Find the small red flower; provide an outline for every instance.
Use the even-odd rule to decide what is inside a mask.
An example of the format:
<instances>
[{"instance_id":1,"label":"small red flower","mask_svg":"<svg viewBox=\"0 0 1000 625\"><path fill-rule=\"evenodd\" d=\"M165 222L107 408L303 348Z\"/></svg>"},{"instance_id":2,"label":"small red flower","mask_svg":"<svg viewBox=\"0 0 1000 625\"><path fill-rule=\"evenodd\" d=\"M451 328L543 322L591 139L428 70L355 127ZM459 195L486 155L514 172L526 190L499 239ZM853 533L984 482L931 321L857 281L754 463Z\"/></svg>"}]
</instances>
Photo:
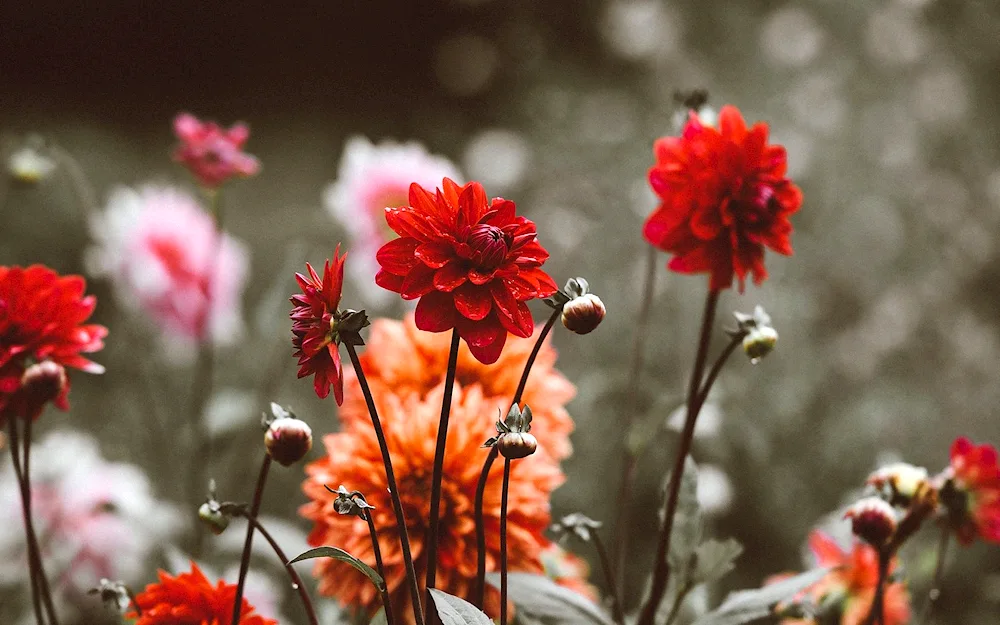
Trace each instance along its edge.
<instances>
[{"instance_id":1,"label":"small red flower","mask_svg":"<svg viewBox=\"0 0 1000 625\"><path fill-rule=\"evenodd\" d=\"M335 251L333 262L326 260L322 279L307 262L308 277L298 272L295 277L303 293L290 297L293 308L290 314L292 320L293 344L299 367L298 378L314 375L314 389L319 398L327 398L332 384L337 405L343 404L343 372L339 349L340 340L337 324L343 317L338 309L342 292L345 255L339 257L339 244Z\"/></svg>"},{"instance_id":2,"label":"small red flower","mask_svg":"<svg viewBox=\"0 0 1000 625\"><path fill-rule=\"evenodd\" d=\"M108 330L101 325L81 325L92 313L96 305L95 296L83 296L86 281L80 276L61 276L43 265L34 265L27 268L0 266L0 427L10 417L37 418L46 402L50 400L63 410L68 409L69 383L62 368L69 367L92 373L102 373L104 368L80 355L103 349L103 340Z\"/></svg>"},{"instance_id":3,"label":"small red flower","mask_svg":"<svg viewBox=\"0 0 1000 625\"><path fill-rule=\"evenodd\" d=\"M784 147L767 143L768 125L760 121L748 130L738 108L726 105L720 112L718 129L703 124L696 114L692 113L680 137L663 137L653 144L657 163L649 170L649 181L662 203L645 222L644 235L648 243L674 255L667 268L682 273L711 273L710 289L719 290L731 287L734 275L738 278L740 293L744 288L746 275L751 273L755 284L760 285L768 276L763 260L765 246L783 255L792 255L790 215L798 210L802 201L801 190L786 177L787 159Z\"/></svg>"},{"instance_id":4,"label":"small red flower","mask_svg":"<svg viewBox=\"0 0 1000 625\"><path fill-rule=\"evenodd\" d=\"M142 613L141 617L134 611L128 614L128 618L137 619L134 625L214 625L227 624L231 622L237 586L220 581L213 585L192 561L191 572L172 577L161 570L158 575L160 583L151 584L134 598ZM244 598L242 603L239 625L277 625L277 621L255 614L255 608Z\"/></svg>"},{"instance_id":5,"label":"small red flower","mask_svg":"<svg viewBox=\"0 0 1000 625\"><path fill-rule=\"evenodd\" d=\"M245 124L237 123L226 131L213 122L202 122L189 113L181 113L174 119L174 131L181 143L177 148L174 155L175 160L185 165L202 185L209 188L217 188L233 177L246 177L254 175L259 171L260 165L256 158L241 151L244 144L249 136L249 129Z\"/></svg>"},{"instance_id":6,"label":"small red flower","mask_svg":"<svg viewBox=\"0 0 1000 625\"><path fill-rule=\"evenodd\" d=\"M549 255L537 240L534 222L515 214L515 203L501 198L488 199L481 184L474 181L461 186L446 177L441 188L433 193L414 183L409 188L409 206L386 209L386 222L401 237L383 245L376 255L381 268L376 277L376 284L399 294L406 300L419 299L415 314L416 325L421 330L440 333L455 328L476 359L485 364L494 363L501 354L508 332L520 337L529 337L533 329L532 316L525 302L550 295L557 290L556 283L540 268Z\"/></svg>"},{"instance_id":7,"label":"small red flower","mask_svg":"<svg viewBox=\"0 0 1000 625\"><path fill-rule=\"evenodd\" d=\"M1000 543L1000 469L997 450L989 444L975 445L967 438L962 437L955 440L951 448L951 459L950 466L953 477L943 491L941 497L949 511L949 517L959 539L964 544L970 544L978 536L989 542Z\"/></svg>"}]
</instances>

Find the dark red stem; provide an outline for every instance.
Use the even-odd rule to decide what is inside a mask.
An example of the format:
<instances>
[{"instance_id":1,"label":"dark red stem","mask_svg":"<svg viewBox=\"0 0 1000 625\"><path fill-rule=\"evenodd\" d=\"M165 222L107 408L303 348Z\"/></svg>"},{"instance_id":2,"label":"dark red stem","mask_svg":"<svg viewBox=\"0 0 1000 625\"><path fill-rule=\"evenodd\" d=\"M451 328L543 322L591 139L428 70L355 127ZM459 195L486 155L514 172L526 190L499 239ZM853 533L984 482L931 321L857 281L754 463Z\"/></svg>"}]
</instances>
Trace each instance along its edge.
<instances>
[{"instance_id":1,"label":"dark red stem","mask_svg":"<svg viewBox=\"0 0 1000 625\"><path fill-rule=\"evenodd\" d=\"M373 519L370 510L365 509L363 514L368 526L373 547L373 550L376 562L376 569L383 580L382 600L385 613L386 619L388 625L393 625L394 621L391 609L391 600L385 574L382 556L377 534Z\"/></svg>"},{"instance_id":2,"label":"dark red stem","mask_svg":"<svg viewBox=\"0 0 1000 625\"><path fill-rule=\"evenodd\" d=\"M236 592L234 600L233 613L231 625L239 625L243 594L251 556L252 540L256 525L253 521L257 518L260 508L264 489L271 462L271 456L265 453L259 474L248 515L248 521L247 533L242 554Z\"/></svg>"},{"instance_id":3,"label":"dark red stem","mask_svg":"<svg viewBox=\"0 0 1000 625\"><path fill-rule=\"evenodd\" d=\"M246 515L248 522L252 525L256 532L260 533L269 544L276 555L281 561L288 574L293 587L299 596L307 615L310 625L318 625L318 621L315 610L306 588L297 572L277 542L257 518Z\"/></svg>"},{"instance_id":4,"label":"dark red stem","mask_svg":"<svg viewBox=\"0 0 1000 625\"><path fill-rule=\"evenodd\" d=\"M507 625L507 570L508 566L507 547L507 515L510 469L511 462L510 458L505 458L501 502L500 533L500 625Z\"/></svg>"}]
</instances>

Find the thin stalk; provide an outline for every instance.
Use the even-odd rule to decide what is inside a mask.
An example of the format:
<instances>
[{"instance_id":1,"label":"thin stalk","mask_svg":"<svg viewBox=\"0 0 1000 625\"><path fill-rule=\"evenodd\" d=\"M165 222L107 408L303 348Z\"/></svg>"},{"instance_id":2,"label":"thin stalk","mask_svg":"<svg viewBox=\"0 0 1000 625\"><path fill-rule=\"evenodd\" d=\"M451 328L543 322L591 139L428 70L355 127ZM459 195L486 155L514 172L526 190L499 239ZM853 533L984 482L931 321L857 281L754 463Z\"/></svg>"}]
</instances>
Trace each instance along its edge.
<instances>
[{"instance_id":1,"label":"thin stalk","mask_svg":"<svg viewBox=\"0 0 1000 625\"><path fill-rule=\"evenodd\" d=\"M280 559L290 578L292 587L296 591L299 596L307 615L310 625L318 625L318 620L311 600L304 584L294 567L289 563L289 559L273 537L260 522L255 516L250 516L248 513L245 517L256 532L260 533L269 544L276 555Z\"/></svg>"},{"instance_id":2,"label":"thin stalk","mask_svg":"<svg viewBox=\"0 0 1000 625\"><path fill-rule=\"evenodd\" d=\"M672 625L672 624L678 615L684 600L692 588L691 583L687 584L678 592L664 625Z\"/></svg>"},{"instance_id":3,"label":"thin stalk","mask_svg":"<svg viewBox=\"0 0 1000 625\"><path fill-rule=\"evenodd\" d=\"M413 561L404 514L385 436L369 386L354 345L346 341L344 345L347 350L362 389L379 445L386 474L387 484L394 510L401 544L401 549L413 606L416 625L424 625L424 619L416 573Z\"/></svg>"},{"instance_id":4,"label":"thin stalk","mask_svg":"<svg viewBox=\"0 0 1000 625\"><path fill-rule=\"evenodd\" d=\"M394 621L391 609L391 601L388 586L385 575L382 556L377 534L373 519L369 510L363 510L362 514L367 523L369 530L376 562L376 569L380 576L382 576L384 589L381 591L383 606L385 613L387 624L392 625Z\"/></svg>"},{"instance_id":5,"label":"thin stalk","mask_svg":"<svg viewBox=\"0 0 1000 625\"><path fill-rule=\"evenodd\" d=\"M729 357L742 342L745 335L742 332L732 337L728 345L716 360L708 374L699 392L694 412L698 413L703 406L715 381Z\"/></svg>"},{"instance_id":6,"label":"thin stalk","mask_svg":"<svg viewBox=\"0 0 1000 625\"><path fill-rule=\"evenodd\" d=\"M615 578L609 556L597 532L591 532L591 536L599 557L599 558L610 593L612 613L614 620L617 625L625 625L625 616L622 607L620 596L615 585Z\"/></svg>"},{"instance_id":7,"label":"thin stalk","mask_svg":"<svg viewBox=\"0 0 1000 625\"><path fill-rule=\"evenodd\" d=\"M655 556L655 562L650 595L640 614L638 625L653 625L657 608L661 601L668 585L671 572L669 562L667 557L679 495L679 489L686 459L691 450L696 421L700 409L699 398L699 388L703 376L719 292L715 290L709 289L704 309L697 353L688 391L687 413L673 470L671 474L664 509L664 519Z\"/></svg>"},{"instance_id":8,"label":"thin stalk","mask_svg":"<svg viewBox=\"0 0 1000 625\"><path fill-rule=\"evenodd\" d=\"M629 368L624 410L625 420L623 431L629 433L638 414L637 396L639 392L644 356L644 348L648 336L647 331L652 303L655 293L656 261L656 248L647 245L646 262L641 302L636 317L631 359ZM636 479L638 459L626 446L622 482L619 491L615 524L614 546L618 564L616 580L609 581L609 587L615 588L621 597L625 594L625 573L627 569L627 553L629 534L626 530L629 524L629 504Z\"/></svg>"},{"instance_id":9,"label":"thin stalk","mask_svg":"<svg viewBox=\"0 0 1000 625\"><path fill-rule=\"evenodd\" d=\"M863 624L864 625L874 625L877 623L884 625L884 598L889 566L892 556L892 551L886 548L882 548L879 552L878 575L876 590L871 609Z\"/></svg>"},{"instance_id":10,"label":"thin stalk","mask_svg":"<svg viewBox=\"0 0 1000 625\"><path fill-rule=\"evenodd\" d=\"M250 562L253 534L255 530L255 525L252 521L256 520L260 509L264 488L271 463L271 458L270 454L265 454L258 477L250 509L247 515L248 521L247 533L241 558L240 569L233 609L231 625L239 625L244 588Z\"/></svg>"},{"instance_id":11,"label":"thin stalk","mask_svg":"<svg viewBox=\"0 0 1000 625\"><path fill-rule=\"evenodd\" d=\"M29 418L25 420L24 436L21 442L23 446L24 458L22 477L22 498L30 529L29 548L33 553L36 565L36 580L44 608L50 625L58 625L58 620L54 606L51 589L44 568L44 564L36 532L34 527L32 511L30 472L30 454L33 420ZM12 443L12 449L16 446Z\"/></svg>"},{"instance_id":12,"label":"thin stalk","mask_svg":"<svg viewBox=\"0 0 1000 625\"><path fill-rule=\"evenodd\" d=\"M483 467L477 486L475 498L475 518L477 545L477 578L473 603L477 608L482 609L484 604L486 561L486 544L483 507L485 488L490 470L499 453L498 448L494 445L490 450Z\"/></svg>"},{"instance_id":13,"label":"thin stalk","mask_svg":"<svg viewBox=\"0 0 1000 625\"><path fill-rule=\"evenodd\" d=\"M923 623L928 623L932 617L934 609L941 596L941 588L944 571L945 562L950 539L951 532L949 526L943 526L938 545L934 574L932 580L932 585L928 593L928 599L920 621Z\"/></svg>"},{"instance_id":14,"label":"thin stalk","mask_svg":"<svg viewBox=\"0 0 1000 625\"><path fill-rule=\"evenodd\" d=\"M16 418L10 417L8 421L12 460L22 503L22 513L25 530L29 565L29 575L31 584L32 602L37 625L44 625L44 621L41 603L41 591L38 580L38 562L35 549L36 543L33 539L33 528L31 520L30 495L30 489L26 492L20 454L20 442L16 424Z\"/></svg>"},{"instance_id":15,"label":"thin stalk","mask_svg":"<svg viewBox=\"0 0 1000 625\"><path fill-rule=\"evenodd\" d=\"M486 545L483 506L485 489L489 474L498 454L498 449L494 446L490 451L485 461L477 486L474 506L477 543L477 577L473 602L479 609L483 608L485 589ZM561 308L555 308L541 331L526 362L512 401L512 405L520 403L531 370L542 345L561 313Z\"/></svg>"},{"instance_id":16,"label":"thin stalk","mask_svg":"<svg viewBox=\"0 0 1000 625\"><path fill-rule=\"evenodd\" d=\"M510 458L505 458L501 502L500 531L500 616L500 625L507 625L507 599L508 589L507 570L508 566L507 547L507 515L510 469L511 462Z\"/></svg>"},{"instance_id":17,"label":"thin stalk","mask_svg":"<svg viewBox=\"0 0 1000 625\"><path fill-rule=\"evenodd\" d=\"M454 384L457 368L457 361L460 342L460 337L456 328L452 333L452 337L446 374L444 384L442 404L437 434L432 477L430 507L430 519L427 537L427 559L426 588L430 589L436 587L436 579L441 490L443 475L443 467Z\"/></svg>"}]
</instances>

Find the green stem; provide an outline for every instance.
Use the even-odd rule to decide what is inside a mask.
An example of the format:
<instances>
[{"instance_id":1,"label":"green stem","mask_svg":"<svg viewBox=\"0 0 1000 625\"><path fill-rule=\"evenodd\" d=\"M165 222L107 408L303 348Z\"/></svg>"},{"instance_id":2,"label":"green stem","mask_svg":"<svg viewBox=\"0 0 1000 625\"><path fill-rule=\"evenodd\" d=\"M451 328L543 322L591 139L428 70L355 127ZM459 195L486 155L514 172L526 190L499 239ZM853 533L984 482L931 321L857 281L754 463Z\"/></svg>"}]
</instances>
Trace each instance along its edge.
<instances>
[{"instance_id":1,"label":"green stem","mask_svg":"<svg viewBox=\"0 0 1000 625\"><path fill-rule=\"evenodd\" d=\"M704 371L719 292L709 288L704 310L697 353L688 391L687 413L673 470L670 476L667 496L664 507L663 524L657 547L650 595L640 614L638 625L653 625L657 609L667 588L671 574L668 553L678 501L680 485L686 459L691 449L699 408L699 389Z\"/></svg>"},{"instance_id":2,"label":"green stem","mask_svg":"<svg viewBox=\"0 0 1000 625\"><path fill-rule=\"evenodd\" d=\"M250 509L247 517L248 521L247 533L242 554L236 592L234 600L233 613L231 625L239 625L243 594L251 556L252 540L256 525L255 523L260 509L264 488L271 463L271 458L270 454L265 454L258 477Z\"/></svg>"},{"instance_id":3,"label":"green stem","mask_svg":"<svg viewBox=\"0 0 1000 625\"><path fill-rule=\"evenodd\" d=\"M386 474L387 484L394 510L401 544L401 549L413 606L416 625L424 625L424 618L419 589L404 515L397 484L386 439L368 383L354 345L345 341L344 345L347 350L362 389L379 445Z\"/></svg>"},{"instance_id":4,"label":"green stem","mask_svg":"<svg viewBox=\"0 0 1000 625\"><path fill-rule=\"evenodd\" d=\"M940 600L945 561L950 540L951 530L946 524L942 528L937 551L935 568L931 587L928 593L927 603L924 609L922 617L920 620L923 623L929 623L938 601Z\"/></svg>"},{"instance_id":5,"label":"green stem","mask_svg":"<svg viewBox=\"0 0 1000 625\"><path fill-rule=\"evenodd\" d=\"M664 625L672 625L678 614L685 598L692 588L691 584L688 583L678 592Z\"/></svg>"},{"instance_id":6,"label":"green stem","mask_svg":"<svg viewBox=\"0 0 1000 625\"><path fill-rule=\"evenodd\" d=\"M437 434L431 486L430 513L430 520L427 538L427 560L426 587L430 589L436 586L438 539L440 523L440 503L444 460L453 390L457 369L457 362L460 340L457 329L453 330L446 374L444 384L442 404ZM432 609L428 602L428 610Z\"/></svg>"},{"instance_id":7,"label":"green stem","mask_svg":"<svg viewBox=\"0 0 1000 625\"><path fill-rule=\"evenodd\" d=\"M610 559L602 541L596 531L592 531L591 536L598 554L599 560L602 566L605 578L609 588L612 612L614 620L617 625L625 625L625 618L619 594L615 585L615 577L611 566Z\"/></svg>"},{"instance_id":8,"label":"green stem","mask_svg":"<svg viewBox=\"0 0 1000 625\"><path fill-rule=\"evenodd\" d=\"M638 408L637 400L640 388L641 374L644 358L644 347L648 339L647 331L655 288L656 266L656 248L647 245L646 263L641 303L636 317L632 353L627 380L624 432L628 435L637 416ZM625 573L627 569L627 554L629 534L626 530L629 524L629 505L637 474L638 456L630 450L626 444L622 483L618 493L617 516L614 526L615 530L615 550L618 564L616 580L609 581L610 586L617 589L619 596L624 596L625 586Z\"/></svg>"}]
</instances>

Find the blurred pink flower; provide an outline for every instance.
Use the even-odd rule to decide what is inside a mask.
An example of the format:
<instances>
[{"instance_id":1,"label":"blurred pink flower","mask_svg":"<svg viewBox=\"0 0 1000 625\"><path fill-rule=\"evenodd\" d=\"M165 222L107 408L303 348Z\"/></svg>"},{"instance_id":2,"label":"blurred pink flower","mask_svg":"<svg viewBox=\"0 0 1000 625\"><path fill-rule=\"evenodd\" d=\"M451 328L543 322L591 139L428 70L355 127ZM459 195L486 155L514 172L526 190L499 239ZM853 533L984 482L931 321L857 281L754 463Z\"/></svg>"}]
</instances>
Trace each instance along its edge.
<instances>
[{"instance_id":1,"label":"blurred pink flower","mask_svg":"<svg viewBox=\"0 0 1000 625\"><path fill-rule=\"evenodd\" d=\"M242 331L241 299L249 268L249 252L243 243L224 232L220 241L212 218L190 194L172 187L147 186L138 190L122 187L112 192L106 211L93 219L90 229L98 245L88 251L88 265L92 272L109 276L115 285L121 299L152 319L164 333L190 344L209 337L217 344L231 343Z\"/></svg>"},{"instance_id":2,"label":"blurred pink flower","mask_svg":"<svg viewBox=\"0 0 1000 625\"><path fill-rule=\"evenodd\" d=\"M48 578L60 602L67 606L94 601L85 594L103 577L134 583L143 581L147 572L150 555L181 526L182 518L176 509L156 499L147 476L135 465L107 462L100 454L96 440L89 435L66 430L53 432L32 447L32 496L33 514ZM28 584L28 569L17 484L12 469L5 465L0 472L0 579L5 584Z\"/></svg>"},{"instance_id":3,"label":"blurred pink flower","mask_svg":"<svg viewBox=\"0 0 1000 625\"><path fill-rule=\"evenodd\" d=\"M244 144L249 136L249 129L244 123L237 123L227 130L220 128L215 122L202 122L189 113L181 113L174 119L174 129L180 143L174 154L174 159L187 167L198 181L207 188L217 188L231 178L253 176L259 171L260 165L256 158L241 151Z\"/></svg>"},{"instance_id":4,"label":"blurred pink flower","mask_svg":"<svg viewBox=\"0 0 1000 625\"><path fill-rule=\"evenodd\" d=\"M415 142L400 143L385 141L376 145L360 135L348 138L340 163L337 180L328 187L324 195L324 203L328 211L345 229L351 241L349 247L352 261L347 270L358 286L364 289L363 296L373 304L386 304L394 295L375 286L374 277L380 268L374 257L378 249L397 235L386 227L384 208L408 205L409 185L415 182L427 188L434 188L445 177L458 181L463 180L456 166L446 158L430 154L422 144Z\"/></svg>"}]
</instances>

